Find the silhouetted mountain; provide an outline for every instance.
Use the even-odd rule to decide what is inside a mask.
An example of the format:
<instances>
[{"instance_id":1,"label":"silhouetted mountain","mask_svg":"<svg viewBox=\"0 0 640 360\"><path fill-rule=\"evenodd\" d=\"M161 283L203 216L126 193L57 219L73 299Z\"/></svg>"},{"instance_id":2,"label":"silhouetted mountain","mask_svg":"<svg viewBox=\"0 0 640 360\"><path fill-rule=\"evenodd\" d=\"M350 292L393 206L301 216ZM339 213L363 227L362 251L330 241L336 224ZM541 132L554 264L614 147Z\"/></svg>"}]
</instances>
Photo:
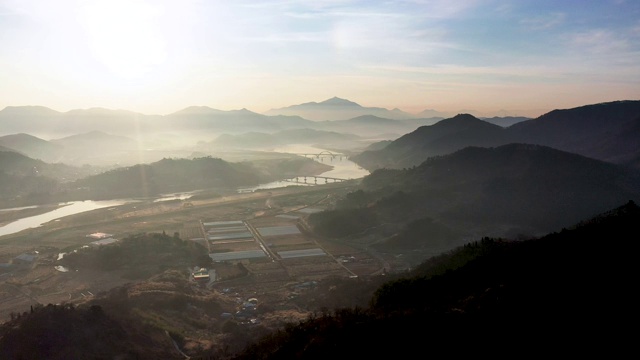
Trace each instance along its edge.
<instances>
[{"instance_id":1,"label":"silhouetted mountain","mask_svg":"<svg viewBox=\"0 0 640 360\"><path fill-rule=\"evenodd\" d=\"M264 114L269 115L295 115L315 121L322 121L345 120L364 115L370 115L390 119L405 119L416 118L411 114L403 112L398 109L389 110L384 108L374 107L363 107L354 102L336 97L318 103L316 102L310 102L277 109L271 109Z\"/></svg>"},{"instance_id":2,"label":"silhouetted mountain","mask_svg":"<svg viewBox=\"0 0 640 360\"><path fill-rule=\"evenodd\" d=\"M336 309L270 334L231 359L320 359L338 355L345 358L413 357L417 354L428 353L435 356L512 358L518 354L545 357L550 353L592 357L595 353L613 357L624 357L634 346L633 336L628 330L635 320L634 284L635 278L635 243L639 235L640 209L633 201L583 222L569 230L551 233L541 238L522 241L484 238L427 261L410 273L395 277L378 289L368 308L352 308Z\"/></svg>"},{"instance_id":3,"label":"silhouetted mountain","mask_svg":"<svg viewBox=\"0 0 640 360\"><path fill-rule=\"evenodd\" d=\"M256 185L281 179L289 174L300 175L300 171L304 170L305 174L318 174L328 170L329 166L315 162L311 159L297 157L289 159L266 160L254 163L247 162L237 163L228 162L218 158L205 157L190 159L181 158L175 159L166 158L149 164L142 164L114 169L100 174L79 179L70 185L70 189L79 189L72 192L81 198L100 199L110 199L124 197L145 197L154 196L164 193L216 188L234 190L239 187Z\"/></svg>"},{"instance_id":4,"label":"silhouetted mountain","mask_svg":"<svg viewBox=\"0 0 640 360\"><path fill-rule=\"evenodd\" d=\"M49 164L39 160L33 159L22 154L12 151L0 151L0 163L2 166L0 169L0 208L6 201L10 201L16 204L26 203L34 203L49 202L51 194L60 190L61 183L77 179L80 177L86 176L91 172L91 168L79 168L62 164Z\"/></svg>"},{"instance_id":5,"label":"silhouetted mountain","mask_svg":"<svg viewBox=\"0 0 640 360\"><path fill-rule=\"evenodd\" d=\"M472 127L471 115L466 115L466 122L451 120L458 117L443 120L433 125L422 127L398 139L384 149L376 152L365 152L351 158L362 166L369 169L386 167L399 168L417 165L429 157L446 154L470 146L497 146L509 143L526 143L543 145L601 160L622 164L628 163L640 153L639 144L631 134L639 129L633 122L640 118L640 101L618 101L585 106L566 110L555 110L535 119L522 121L506 128L493 128L486 126L480 126L477 121Z\"/></svg>"},{"instance_id":6,"label":"silhouetted mountain","mask_svg":"<svg viewBox=\"0 0 640 360\"><path fill-rule=\"evenodd\" d=\"M480 120L468 114L460 114L452 118L442 120L430 126L423 126L397 139L380 150L374 151L366 151L358 155L352 156L351 159L363 167L370 169L387 167L392 168L410 167L420 163L429 157L451 153L467 146L494 146L506 143L505 131L502 127Z\"/></svg>"},{"instance_id":7,"label":"silhouetted mountain","mask_svg":"<svg viewBox=\"0 0 640 360\"><path fill-rule=\"evenodd\" d=\"M637 125L631 124L640 118L640 101L634 101L628 100L588 105L570 109L552 111L535 119L518 123L508 128L509 137L514 142L530 143L544 145L598 159L606 161L617 162L623 161L618 153L610 151L613 147L603 150L600 145L605 141L625 149L622 158L626 159L634 157L628 151L638 154L639 145L636 137L625 137L626 130L637 131Z\"/></svg>"},{"instance_id":8,"label":"silhouetted mountain","mask_svg":"<svg viewBox=\"0 0 640 360\"><path fill-rule=\"evenodd\" d=\"M0 111L0 135L6 135L20 133L28 133L40 136L50 129L50 124L58 123L63 114L48 108L40 106L9 106Z\"/></svg>"},{"instance_id":9,"label":"silhouetted mountain","mask_svg":"<svg viewBox=\"0 0 640 360\"><path fill-rule=\"evenodd\" d=\"M333 210L310 215L309 222L319 234L354 241L365 236L380 240L375 247L394 252L420 249L438 252L464 243L468 238L481 235L494 236L535 236L567 226L630 200L640 200L640 176L638 172L620 166L538 145L509 144L493 148L468 147L448 155L430 158L419 166L404 170L379 169L362 179L360 190L349 195ZM419 219L422 223L411 224Z\"/></svg>"},{"instance_id":10,"label":"silhouetted mountain","mask_svg":"<svg viewBox=\"0 0 640 360\"><path fill-rule=\"evenodd\" d=\"M0 145L1 145L19 152L29 157L42 160L48 162L57 162L60 158L63 147L54 143L50 142L28 134L21 133L19 134L8 135L0 137Z\"/></svg>"},{"instance_id":11,"label":"silhouetted mountain","mask_svg":"<svg viewBox=\"0 0 640 360\"><path fill-rule=\"evenodd\" d=\"M26 133L43 138L50 138L63 137L80 133L94 131L100 131L124 135L135 134L147 130L147 124L151 125L152 130L159 116L141 114L123 110L112 110L100 108L72 110L62 113L43 107L22 106L24 107L8 107L0 112L0 121L2 132L6 134Z\"/></svg>"},{"instance_id":12,"label":"silhouetted mountain","mask_svg":"<svg viewBox=\"0 0 640 360\"><path fill-rule=\"evenodd\" d=\"M27 133L46 138L57 138L95 131L105 132L110 134L140 138L146 141L154 135L159 133L186 134L192 135L208 131L213 132L244 133L250 129L254 131L274 132L294 128L304 128L310 121L294 116L267 116L255 113L245 109L240 110L226 111L217 110L206 107L191 107L165 116L157 115L146 115L129 111L98 108L73 110L63 113L40 107L16 107L3 109L0 113L0 124L2 124L2 131L8 134Z\"/></svg>"},{"instance_id":13,"label":"silhouetted mountain","mask_svg":"<svg viewBox=\"0 0 640 360\"><path fill-rule=\"evenodd\" d=\"M259 184L262 179L249 164L239 164L231 163L215 158L200 158L192 160L182 159L165 159L149 164L143 164L111 170L107 172L82 179L75 182L75 187L86 189L87 195L91 198L111 198L137 196L147 197L177 191L186 191L205 188L246 186Z\"/></svg>"}]
</instances>

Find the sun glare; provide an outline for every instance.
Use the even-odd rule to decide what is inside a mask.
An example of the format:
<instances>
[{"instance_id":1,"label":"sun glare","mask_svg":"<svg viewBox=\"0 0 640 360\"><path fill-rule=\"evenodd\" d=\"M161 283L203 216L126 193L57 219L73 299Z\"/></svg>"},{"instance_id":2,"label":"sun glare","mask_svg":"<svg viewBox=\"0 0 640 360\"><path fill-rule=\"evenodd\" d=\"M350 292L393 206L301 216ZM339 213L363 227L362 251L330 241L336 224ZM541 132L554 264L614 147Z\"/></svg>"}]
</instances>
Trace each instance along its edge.
<instances>
[{"instance_id":1,"label":"sun glare","mask_svg":"<svg viewBox=\"0 0 640 360\"><path fill-rule=\"evenodd\" d=\"M161 9L146 2L138 1L111 0L111 1L84 2L80 8L78 16L81 23L85 30L90 49L97 60L114 76L123 80L131 80L143 78L165 62L167 57L160 21Z\"/></svg>"}]
</instances>

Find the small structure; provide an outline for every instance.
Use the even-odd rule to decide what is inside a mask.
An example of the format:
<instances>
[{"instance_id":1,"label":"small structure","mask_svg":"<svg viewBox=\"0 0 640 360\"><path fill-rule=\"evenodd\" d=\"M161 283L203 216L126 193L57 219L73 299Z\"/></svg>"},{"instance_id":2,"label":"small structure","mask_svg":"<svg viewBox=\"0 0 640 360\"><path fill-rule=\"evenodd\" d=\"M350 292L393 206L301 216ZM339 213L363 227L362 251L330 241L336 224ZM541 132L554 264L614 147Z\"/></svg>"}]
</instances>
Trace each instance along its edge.
<instances>
[{"instance_id":1,"label":"small structure","mask_svg":"<svg viewBox=\"0 0 640 360\"><path fill-rule=\"evenodd\" d=\"M96 239L104 239L112 237L114 235L101 232L97 232L95 233L94 233L86 235L86 237Z\"/></svg>"},{"instance_id":2,"label":"small structure","mask_svg":"<svg viewBox=\"0 0 640 360\"><path fill-rule=\"evenodd\" d=\"M224 312L219 316L223 319L231 319L233 316L233 314L226 312Z\"/></svg>"},{"instance_id":3,"label":"small structure","mask_svg":"<svg viewBox=\"0 0 640 360\"><path fill-rule=\"evenodd\" d=\"M4 274L11 271L12 270L14 265L10 263L0 263L0 274Z\"/></svg>"},{"instance_id":4,"label":"small structure","mask_svg":"<svg viewBox=\"0 0 640 360\"><path fill-rule=\"evenodd\" d=\"M98 240L97 240L90 243L91 245L95 246L99 246L108 245L116 242L119 240L112 238L106 238Z\"/></svg>"},{"instance_id":5,"label":"small structure","mask_svg":"<svg viewBox=\"0 0 640 360\"><path fill-rule=\"evenodd\" d=\"M19 255L12 260L12 263L16 265L29 265L33 264L37 257L36 255L24 253L20 255Z\"/></svg>"},{"instance_id":6,"label":"small structure","mask_svg":"<svg viewBox=\"0 0 640 360\"><path fill-rule=\"evenodd\" d=\"M194 280L209 280L210 277L209 274L208 270L205 268L201 268L191 274L193 275Z\"/></svg>"}]
</instances>

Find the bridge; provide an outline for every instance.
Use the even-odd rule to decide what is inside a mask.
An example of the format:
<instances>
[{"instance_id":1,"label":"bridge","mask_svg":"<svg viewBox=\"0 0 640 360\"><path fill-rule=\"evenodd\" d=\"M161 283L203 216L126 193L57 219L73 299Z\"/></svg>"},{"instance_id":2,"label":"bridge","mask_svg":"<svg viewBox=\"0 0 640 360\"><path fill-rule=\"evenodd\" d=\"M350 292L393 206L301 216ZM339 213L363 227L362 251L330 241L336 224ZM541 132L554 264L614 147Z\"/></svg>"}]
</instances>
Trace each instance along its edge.
<instances>
[{"instance_id":1,"label":"bridge","mask_svg":"<svg viewBox=\"0 0 640 360\"><path fill-rule=\"evenodd\" d=\"M346 179L331 177L321 176L309 175L307 176L298 176L282 180L283 181L296 183L313 184L318 184L318 179L323 180L325 185L331 182L335 183L338 182L342 182L350 179Z\"/></svg>"},{"instance_id":2,"label":"bridge","mask_svg":"<svg viewBox=\"0 0 640 360\"><path fill-rule=\"evenodd\" d=\"M340 153L333 153L329 151L322 151L319 153L296 153L296 155L314 158L323 160L322 159L325 157L329 157L333 160L335 158L339 158L339 160L342 160L343 158L347 159L348 157L347 155Z\"/></svg>"}]
</instances>

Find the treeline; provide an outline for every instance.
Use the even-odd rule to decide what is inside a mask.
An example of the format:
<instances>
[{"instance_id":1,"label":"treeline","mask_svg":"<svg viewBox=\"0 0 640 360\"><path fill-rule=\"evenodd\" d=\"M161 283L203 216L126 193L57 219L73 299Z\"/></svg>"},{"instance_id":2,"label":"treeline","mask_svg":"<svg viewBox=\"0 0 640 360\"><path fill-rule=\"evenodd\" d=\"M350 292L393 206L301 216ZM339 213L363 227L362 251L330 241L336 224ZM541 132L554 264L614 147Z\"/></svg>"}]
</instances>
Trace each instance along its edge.
<instances>
[{"instance_id":1,"label":"treeline","mask_svg":"<svg viewBox=\"0 0 640 360\"><path fill-rule=\"evenodd\" d=\"M263 180L251 165L246 163L230 163L218 158L204 157L193 159L170 159L166 158L150 164L142 164L116 169L97 175L84 178L73 183L76 189L83 189L87 196L91 198L137 197L145 197L152 196L167 192L196 190L205 188L245 186L258 184Z\"/></svg>"},{"instance_id":2,"label":"treeline","mask_svg":"<svg viewBox=\"0 0 640 360\"><path fill-rule=\"evenodd\" d=\"M61 360L76 359L120 359L125 360L161 358L166 359L180 359L167 336L157 329L143 326L138 322L124 321L106 313L101 306L77 307L72 304L49 305L38 305L31 307L30 311L0 326L0 358L20 360L35 359Z\"/></svg>"},{"instance_id":3,"label":"treeline","mask_svg":"<svg viewBox=\"0 0 640 360\"><path fill-rule=\"evenodd\" d=\"M181 240L177 234L170 236L166 234L154 233L142 233L129 236L113 244L86 248L67 254L59 261L61 265L74 269L90 269L103 271L128 270L127 276L133 278L143 278L171 268L178 268L183 269L187 267L200 266L205 267L212 263L206 248L199 243Z\"/></svg>"},{"instance_id":4,"label":"treeline","mask_svg":"<svg viewBox=\"0 0 640 360\"><path fill-rule=\"evenodd\" d=\"M455 356L474 356L489 355L509 358L554 353L576 356L600 354L615 357L631 350L633 345L632 336L626 329L636 320L635 287L635 242L639 235L640 208L632 201L624 206L568 229L536 239L518 241L485 238L426 262L408 276L388 282L378 289L367 308L345 308L318 315L269 335L232 358L236 360L253 359L322 359L334 356L353 358Z\"/></svg>"},{"instance_id":5,"label":"treeline","mask_svg":"<svg viewBox=\"0 0 640 360\"><path fill-rule=\"evenodd\" d=\"M500 237L538 237L607 210L630 199L638 201L640 197L640 173L631 169L538 145L510 144L494 148L469 147L448 155L430 158L418 166L401 170L379 169L362 179L359 189L338 202L334 209L310 215L308 221L315 232L322 236L353 241L361 234L385 241L381 246L387 249L399 249L464 245L469 239L483 236Z\"/></svg>"},{"instance_id":6,"label":"treeline","mask_svg":"<svg viewBox=\"0 0 640 360\"><path fill-rule=\"evenodd\" d=\"M88 166L80 168L59 164L48 164L11 151L0 151L0 163L4 164L0 172L0 205L5 202L11 206L18 206L77 200L92 200L134 197L151 197L166 193L207 189L234 189L245 186L252 186L293 176L321 174L332 167L304 158L265 159L253 162L243 162L233 163L209 156L191 159L179 158L166 158L153 163L117 168L97 174L88 174L96 170Z\"/></svg>"},{"instance_id":7,"label":"treeline","mask_svg":"<svg viewBox=\"0 0 640 360\"><path fill-rule=\"evenodd\" d=\"M377 288L367 305L319 310L307 319L263 336L239 352L212 350L190 359L325 359L329 357L349 358L489 356L503 358L558 355L575 356L597 355L616 358L633 351L634 333L630 331L636 320L636 242L640 235L640 208L632 201L624 205L568 228L535 239L517 240L486 237L429 260L410 272L388 276L387 282ZM4 325L0 333L0 357L21 358L106 358L96 354L102 352L110 359L119 346L104 351L104 346L117 342L128 350L117 358L173 358L160 329L167 329L166 317L152 314L168 306L174 311L190 311L194 304L212 315L224 310L221 304L205 309L215 299L200 296L196 290L184 288L183 274L169 271L147 283L133 284L113 290L103 298L103 306L87 306L75 309L72 305L50 306L24 313ZM155 241L162 248L178 250L182 245L168 235L145 235L130 244L133 248L150 250ZM153 300L160 291L172 295L164 299Z\"/></svg>"}]
</instances>

